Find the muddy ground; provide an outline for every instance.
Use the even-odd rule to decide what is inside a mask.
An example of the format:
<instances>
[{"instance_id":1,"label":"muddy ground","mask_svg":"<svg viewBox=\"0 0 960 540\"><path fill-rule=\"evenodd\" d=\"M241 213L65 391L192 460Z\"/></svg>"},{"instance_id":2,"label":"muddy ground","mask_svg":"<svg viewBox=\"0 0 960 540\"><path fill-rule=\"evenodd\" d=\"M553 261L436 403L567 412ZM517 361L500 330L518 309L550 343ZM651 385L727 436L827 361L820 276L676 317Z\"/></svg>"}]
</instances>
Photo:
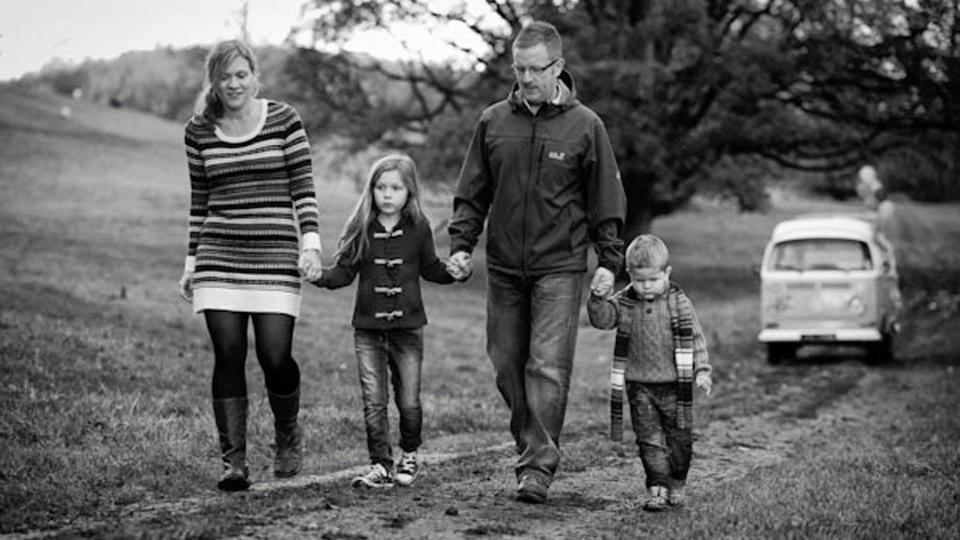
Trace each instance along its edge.
<instances>
[{"instance_id":1,"label":"muddy ground","mask_svg":"<svg viewBox=\"0 0 960 540\"><path fill-rule=\"evenodd\" d=\"M193 537L358 539L363 538L470 538L474 537L587 538L622 536L622 532L663 517L642 512L643 470L631 441L615 444L605 439L604 415L599 413L596 424L566 426L563 443L564 459L546 505L528 505L514 501L513 447L503 434L472 434L428 440L422 451L426 469L413 487L375 491L350 489L347 482L356 469L324 475L306 475L286 482L262 481L250 492L232 495L211 492L207 497L124 507L115 520L72 523L56 530L38 531L12 537ZM776 471L776 465L797 457L802 449L822 446L825 452L843 451L843 443L870 444L874 437L912 419L910 404L945 381L958 381L958 297L955 289L924 289L916 285L907 298L908 319L897 347L897 361L883 366L870 365L859 350L805 349L796 361L769 367L759 353L740 367L737 378L715 386L715 395L696 406L708 412L697 421L695 452L689 480L689 505L677 511L691 516L712 502L704 496L750 475ZM903 207L895 225L901 238L936 239L938 232L925 222L922 208ZM908 258L931 259L921 243L904 252ZM483 446L464 453L464 436L484 441ZM918 455L917 468L931 467Z\"/></svg>"}]
</instances>

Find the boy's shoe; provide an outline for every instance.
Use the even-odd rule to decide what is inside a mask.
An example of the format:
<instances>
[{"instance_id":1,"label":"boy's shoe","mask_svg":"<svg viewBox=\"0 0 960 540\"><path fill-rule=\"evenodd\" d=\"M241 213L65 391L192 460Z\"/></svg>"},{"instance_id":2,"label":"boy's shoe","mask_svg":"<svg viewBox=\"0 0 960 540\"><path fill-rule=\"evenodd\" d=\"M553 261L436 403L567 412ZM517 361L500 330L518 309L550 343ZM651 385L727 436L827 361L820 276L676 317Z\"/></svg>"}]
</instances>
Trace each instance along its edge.
<instances>
[{"instance_id":1,"label":"boy's shoe","mask_svg":"<svg viewBox=\"0 0 960 540\"><path fill-rule=\"evenodd\" d=\"M667 488L660 486L651 486L649 489L649 497L644 501L643 508L645 511L656 512L663 510L668 505L667 494Z\"/></svg>"},{"instance_id":2,"label":"boy's shoe","mask_svg":"<svg viewBox=\"0 0 960 540\"><path fill-rule=\"evenodd\" d=\"M351 487L358 488L364 487L369 488L388 488L393 487L393 480L390 474L382 464L377 463L372 465L366 474L354 478L351 482Z\"/></svg>"},{"instance_id":3,"label":"boy's shoe","mask_svg":"<svg viewBox=\"0 0 960 540\"><path fill-rule=\"evenodd\" d=\"M683 485L678 487L673 487L669 488L668 493L667 500L669 505L675 507L681 507L685 505L686 501L686 497Z\"/></svg>"},{"instance_id":4,"label":"boy's shoe","mask_svg":"<svg viewBox=\"0 0 960 540\"><path fill-rule=\"evenodd\" d=\"M546 501L547 497L548 484L542 474L532 471L525 471L520 474L518 485L517 496L518 501L534 504L542 504Z\"/></svg>"},{"instance_id":5,"label":"boy's shoe","mask_svg":"<svg viewBox=\"0 0 960 540\"><path fill-rule=\"evenodd\" d=\"M398 485L406 487L411 485L417 477L420 471L420 467L418 463L417 453L415 451L410 453L403 452L399 461L396 467L396 471L394 475L394 480Z\"/></svg>"}]
</instances>

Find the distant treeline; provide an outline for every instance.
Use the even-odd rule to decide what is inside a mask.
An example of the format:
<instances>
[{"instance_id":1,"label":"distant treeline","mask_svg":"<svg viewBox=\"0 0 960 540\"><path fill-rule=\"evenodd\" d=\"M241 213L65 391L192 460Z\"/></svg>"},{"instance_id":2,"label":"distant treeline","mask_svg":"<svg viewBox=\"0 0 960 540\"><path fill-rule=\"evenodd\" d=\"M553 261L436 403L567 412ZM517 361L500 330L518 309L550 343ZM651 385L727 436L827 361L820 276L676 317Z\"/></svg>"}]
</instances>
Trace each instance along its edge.
<instances>
[{"instance_id":1,"label":"distant treeline","mask_svg":"<svg viewBox=\"0 0 960 540\"><path fill-rule=\"evenodd\" d=\"M76 65L53 60L39 72L26 75L17 82L24 86L43 86L65 96L77 92L85 99L117 107L125 107L184 122L191 117L196 99L202 87L204 63L208 48L203 45L183 48L164 47L149 51L131 51L111 60L87 60ZM365 105L381 110L406 108L411 96L404 84L387 80L376 74L350 74L351 81L343 81L343 75L331 67L330 56L312 50L267 46L257 50L264 96L291 102L304 114L306 122L315 128L334 117L344 100L361 99ZM351 84L357 85L357 95L352 97L344 95Z\"/></svg>"},{"instance_id":2,"label":"distant treeline","mask_svg":"<svg viewBox=\"0 0 960 540\"><path fill-rule=\"evenodd\" d=\"M206 48L198 46L178 49L162 47L152 51L132 51L110 60L87 60L79 64L66 64L56 61L49 63L37 74L29 74L20 79L19 84L34 86L45 86L60 94L69 95L76 93L83 98L118 107L127 107L151 113L168 119L185 121L191 115L195 99L201 87Z\"/></svg>"},{"instance_id":3,"label":"distant treeline","mask_svg":"<svg viewBox=\"0 0 960 540\"><path fill-rule=\"evenodd\" d=\"M436 95L413 95L409 85L402 80L385 76L382 71L357 69L363 62L363 55L352 55L350 59L301 48L266 46L257 49L263 96L292 104L299 111L312 140L334 138L349 149L358 150L376 143L384 147L402 148L410 152L438 178L448 178L456 173L460 156L470 134L460 115L434 119L434 135L445 143L438 145L427 144L426 125L401 121L415 100L437 100ZM115 107L129 108L184 123L190 118L203 83L203 69L208 46L193 46L184 48L163 47L148 51L131 51L111 60L87 60L75 65L54 60L38 72L24 76L14 84L28 88L42 88Z\"/></svg>"},{"instance_id":4,"label":"distant treeline","mask_svg":"<svg viewBox=\"0 0 960 540\"><path fill-rule=\"evenodd\" d=\"M442 111L420 122L410 122L410 110L428 109L444 100L443 92L414 90L402 76L391 76L388 69L365 69L363 56L329 55L312 49L269 46L258 48L264 97L288 102L298 109L313 140L336 138L355 151L373 146L405 149L413 155L423 171L429 171L427 181L451 182L455 177L480 108L505 94L509 81L493 81L493 87L467 79L466 85L480 97L465 106L438 108ZM150 51L130 51L113 60L88 60L76 65L53 61L37 73L24 76L15 84L28 87L44 87L64 95L78 95L87 100L143 111L184 123L193 113L195 100L202 86L206 46L182 48L163 47ZM931 132L913 146L892 148L875 163L889 191L900 191L920 200L934 201L960 198L960 173L956 154L956 134ZM761 209L766 198L764 187L767 179L783 177L785 171L774 164L752 161L722 159L715 163L699 186L702 191L736 199L742 210ZM824 172L811 185L813 189L837 198L853 197L853 178L848 171ZM398 66L397 73L410 73L410 65Z\"/></svg>"}]
</instances>

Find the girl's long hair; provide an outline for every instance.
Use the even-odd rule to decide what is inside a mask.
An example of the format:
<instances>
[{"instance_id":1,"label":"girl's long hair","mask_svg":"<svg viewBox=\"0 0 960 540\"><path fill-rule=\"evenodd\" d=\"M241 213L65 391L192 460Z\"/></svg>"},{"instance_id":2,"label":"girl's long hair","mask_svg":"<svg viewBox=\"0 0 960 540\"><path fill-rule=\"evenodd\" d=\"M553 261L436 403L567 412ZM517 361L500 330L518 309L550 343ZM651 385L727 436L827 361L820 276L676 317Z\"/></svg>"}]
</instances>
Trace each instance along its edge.
<instances>
[{"instance_id":1,"label":"girl's long hair","mask_svg":"<svg viewBox=\"0 0 960 540\"><path fill-rule=\"evenodd\" d=\"M224 106L216 89L216 85L223 73L236 58L241 57L248 61L256 85L260 86L258 77L259 71L258 64L250 46L242 41L234 39L219 42L212 47L207 56L205 64L205 74L203 86L196 100L194 108L196 121L214 124L224 115ZM254 95L258 94L256 89Z\"/></svg>"},{"instance_id":2,"label":"girl's long hair","mask_svg":"<svg viewBox=\"0 0 960 540\"><path fill-rule=\"evenodd\" d=\"M408 198L400 213L414 223L424 219L419 198L419 179L415 164L411 157L404 154L391 154L376 161L370 169L366 183L359 199L341 234L335 258L350 265L357 264L369 248L368 231L378 213L374 201L374 187L381 176L387 171L398 171L408 191Z\"/></svg>"}]
</instances>

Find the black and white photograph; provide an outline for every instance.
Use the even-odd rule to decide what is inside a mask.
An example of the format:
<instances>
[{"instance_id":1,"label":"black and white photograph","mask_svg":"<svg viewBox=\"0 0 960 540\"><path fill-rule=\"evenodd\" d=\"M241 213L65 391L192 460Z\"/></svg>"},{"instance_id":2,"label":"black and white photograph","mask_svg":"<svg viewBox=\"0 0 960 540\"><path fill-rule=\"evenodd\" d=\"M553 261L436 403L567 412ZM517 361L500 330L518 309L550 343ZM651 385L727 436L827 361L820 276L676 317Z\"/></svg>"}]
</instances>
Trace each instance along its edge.
<instances>
[{"instance_id":1,"label":"black and white photograph","mask_svg":"<svg viewBox=\"0 0 960 540\"><path fill-rule=\"evenodd\" d=\"M960 0L0 0L0 539L338 539L956 539L960 525Z\"/></svg>"}]
</instances>

